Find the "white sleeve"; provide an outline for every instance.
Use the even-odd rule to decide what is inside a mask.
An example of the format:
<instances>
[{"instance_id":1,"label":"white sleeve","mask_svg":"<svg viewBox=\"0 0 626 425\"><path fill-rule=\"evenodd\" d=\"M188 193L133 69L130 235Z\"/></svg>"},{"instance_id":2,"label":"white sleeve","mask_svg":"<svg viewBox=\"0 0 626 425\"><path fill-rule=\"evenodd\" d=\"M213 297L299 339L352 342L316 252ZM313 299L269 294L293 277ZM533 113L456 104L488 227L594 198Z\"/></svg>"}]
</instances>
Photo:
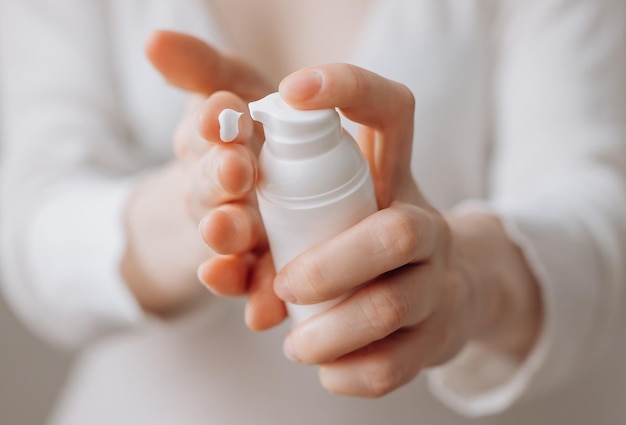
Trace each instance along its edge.
<instances>
[{"instance_id":1,"label":"white sleeve","mask_svg":"<svg viewBox=\"0 0 626 425\"><path fill-rule=\"evenodd\" d=\"M139 151L133 144L118 105L115 81L107 36L107 2L91 0L3 0L0 15L0 61L1 135L3 140L0 242L5 295L16 311L35 332L55 343L72 346L101 332L138 321L143 314L120 276L119 262L125 248L125 237L122 220L123 211L139 162Z\"/></svg>"},{"instance_id":2,"label":"white sleeve","mask_svg":"<svg viewBox=\"0 0 626 425\"><path fill-rule=\"evenodd\" d=\"M502 30L496 68L495 97L495 146L493 151L490 198L482 205L500 216L511 239L520 246L541 285L545 311L544 325L538 341L529 356L521 363L477 345L468 346L455 360L429 373L430 388L441 400L468 416L495 414L522 400L540 395L592 370L615 341L623 337L623 314L625 310L626 254L626 3L620 0L510 0L503 11Z\"/></svg>"}]
</instances>

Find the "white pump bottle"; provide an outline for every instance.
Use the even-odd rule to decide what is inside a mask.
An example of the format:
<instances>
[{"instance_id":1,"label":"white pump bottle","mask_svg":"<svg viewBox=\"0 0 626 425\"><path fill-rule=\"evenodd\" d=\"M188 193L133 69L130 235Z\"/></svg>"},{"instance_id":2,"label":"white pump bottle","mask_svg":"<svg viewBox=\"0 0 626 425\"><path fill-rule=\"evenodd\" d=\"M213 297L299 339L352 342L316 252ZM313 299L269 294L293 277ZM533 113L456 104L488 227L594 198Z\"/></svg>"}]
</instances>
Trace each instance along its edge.
<instances>
[{"instance_id":1,"label":"white pump bottle","mask_svg":"<svg viewBox=\"0 0 626 425\"><path fill-rule=\"evenodd\" d=\"M283 101L278 93L274 93L249 105L252 118L263 123L266 141L260 155L260 179L257 189L259 208L267 234L275 267L277 271L299 254L351 227L378 209L368 163L352 138L341 126L339 115L335 109L313 110L296 110ZM334 300L312 305L287 305L289 314L296 324L331 307L343 299Z\"/></svg>"}]
</instances>

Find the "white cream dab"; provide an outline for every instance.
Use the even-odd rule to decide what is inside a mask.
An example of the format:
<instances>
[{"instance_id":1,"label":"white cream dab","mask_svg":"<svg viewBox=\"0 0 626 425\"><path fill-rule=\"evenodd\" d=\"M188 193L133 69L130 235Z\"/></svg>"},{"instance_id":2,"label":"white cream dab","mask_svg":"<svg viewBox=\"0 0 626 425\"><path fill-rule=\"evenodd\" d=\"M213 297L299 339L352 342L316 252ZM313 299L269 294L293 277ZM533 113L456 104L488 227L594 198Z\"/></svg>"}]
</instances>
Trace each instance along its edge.
<instances>
[{"instance_id":1,"label":"white cream dab","mask_svg":"<svg viewBox=\"0 0 626 425\"><path fill-rule=\"evenodd\" d=\"M224 142L232 142L236 138L239 133L239 120L244 113L229 109L225 109L219 114L218 118L220 129L220 139Z\"/></svg>"}]
</instances>

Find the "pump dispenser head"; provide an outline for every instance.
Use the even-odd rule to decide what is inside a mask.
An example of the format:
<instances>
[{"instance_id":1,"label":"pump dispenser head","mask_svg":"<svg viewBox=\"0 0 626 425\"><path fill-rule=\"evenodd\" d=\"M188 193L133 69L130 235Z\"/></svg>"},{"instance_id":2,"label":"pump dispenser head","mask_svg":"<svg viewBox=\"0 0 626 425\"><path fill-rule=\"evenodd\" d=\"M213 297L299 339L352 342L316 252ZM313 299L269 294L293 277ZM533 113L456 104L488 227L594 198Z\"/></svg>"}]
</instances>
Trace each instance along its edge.
<instances>
[{"instance_id":1,"label":"pump dispenser head","mask_svg":"<svg viewBox=\"0 0 626 425\"><path fill-rule=\"evenodd\" d=\"M248 105L253 120L261 122L264 128L266 141L269 150L279 157L286 159L301 159L322 154L335 146L341 132L341 126L339 116L335 109L307 110L299 110L292 107L285 102L278 93L273 93Z\"/></svg>"}]
</instances>

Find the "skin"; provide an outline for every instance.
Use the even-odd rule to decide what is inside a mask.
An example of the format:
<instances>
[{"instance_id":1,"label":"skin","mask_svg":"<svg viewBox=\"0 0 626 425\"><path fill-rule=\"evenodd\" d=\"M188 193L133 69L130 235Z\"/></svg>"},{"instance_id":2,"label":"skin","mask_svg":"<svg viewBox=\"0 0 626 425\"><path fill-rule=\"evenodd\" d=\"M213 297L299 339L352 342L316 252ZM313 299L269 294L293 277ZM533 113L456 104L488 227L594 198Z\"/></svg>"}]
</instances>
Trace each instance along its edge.
<instances>
[{"instance_id":1,"label":"skin","mask_svg":"<svg viewBox=\"0 0 626 425\"><path fill-rule=\"evenodd\" d=\"M413 380L422 369L448 362L471 340L522 360L533 346L543 321L539 287L519 248L508 238L498 218L482 212L459 216L436 210L421 193L410 170L415 101L407 87L363 69L344 64L329 64L301 70L284 79L279 86L282 97L295 107L303 109L338 107L347 117L361 124L358 143L370 162L380 211L343 233L295 258L276 275L252 192L257 174L256 156L262 139L261 129L252 122L245 104L273 90L253 68L191 37L169 32L157 32L147 44L148 57L169 83L196 95L174 138L176 160L140 183L127 208L128 249L121 269L132 291L146 310L164 315L176 312L197 298L196 266L199 279L217 295L248 296L245 318L250 329L261 330L273 327L286 317L284 301L300 304L317 303L354 291L353 295L330 310L295 327L284 340L284 354L297 363L319 366L320 383L330 392L363 397L380 397ZM217 117L225 107L243 112L238 138L231 144L220 143ZM191 236L197 229L210 251ZM160 223L169 223L170 232L157 232ZM148 212L157 218L144 220ZM162 246L163 252L155 252L154 246Z\"/></svg>"}]
</instances>

